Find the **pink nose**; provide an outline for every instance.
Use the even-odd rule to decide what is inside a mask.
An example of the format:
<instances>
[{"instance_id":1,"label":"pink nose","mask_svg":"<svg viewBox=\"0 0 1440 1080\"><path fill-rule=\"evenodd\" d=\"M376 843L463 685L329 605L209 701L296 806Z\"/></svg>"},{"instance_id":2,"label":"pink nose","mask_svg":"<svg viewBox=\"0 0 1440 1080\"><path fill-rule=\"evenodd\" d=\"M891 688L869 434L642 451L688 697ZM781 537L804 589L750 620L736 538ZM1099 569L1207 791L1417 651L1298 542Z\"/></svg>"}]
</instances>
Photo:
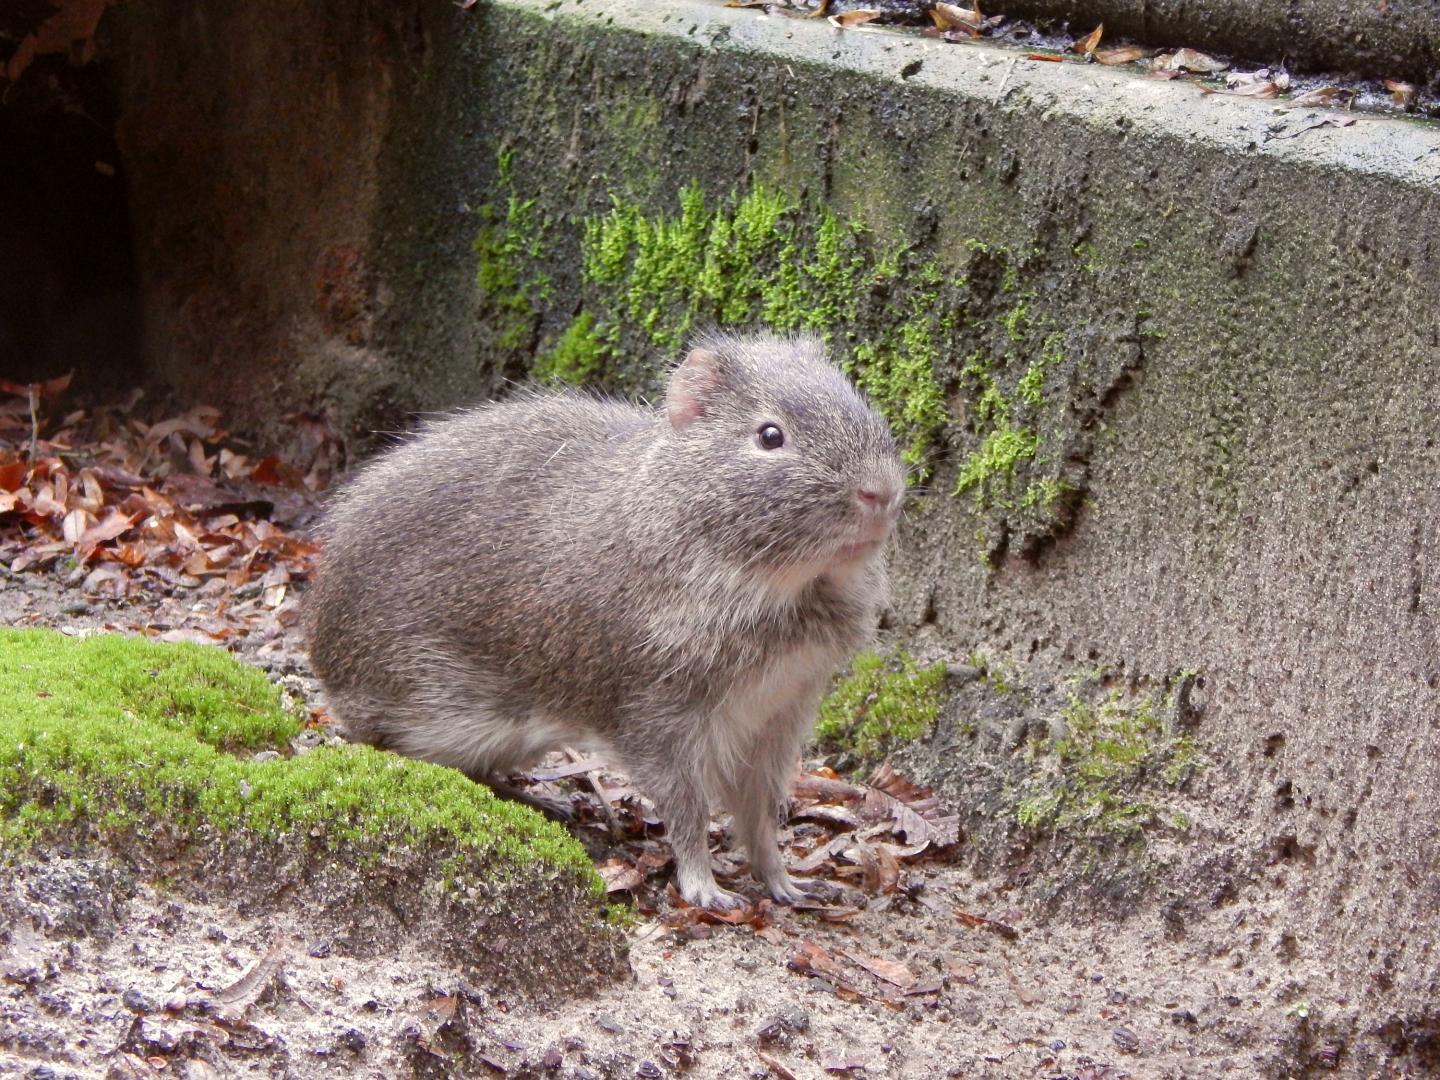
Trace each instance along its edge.
<instances>
[{"instance_id":1,"label":"pink nose","mask_svg":"<svg viewBox=\"0 0 1440 1080\"><path fill-rule=\"evenodd\" d=\"M856 492L857 500L868 509L878 511L887 510L895 501L898 493L895 489L887 488L859 488Z\"/></svg>"}]
</instances>

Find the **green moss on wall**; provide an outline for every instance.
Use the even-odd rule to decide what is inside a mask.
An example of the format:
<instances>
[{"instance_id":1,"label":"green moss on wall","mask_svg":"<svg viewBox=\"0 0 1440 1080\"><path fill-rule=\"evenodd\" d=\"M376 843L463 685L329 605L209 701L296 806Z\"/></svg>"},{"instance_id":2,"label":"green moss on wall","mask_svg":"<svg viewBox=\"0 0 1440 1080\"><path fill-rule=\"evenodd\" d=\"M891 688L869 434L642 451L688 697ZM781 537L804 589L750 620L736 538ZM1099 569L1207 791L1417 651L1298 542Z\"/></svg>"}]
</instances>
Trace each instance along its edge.
<instances>
[{"instance_id":1,"label":"green moss on wall","mask_svg":"<svg viewBox=\"0 0 1440 1080\"><path fill-rule=\"evenodd\" d=\"M599 894L600 885L583 850L565 831L527 808L501 800L457 772L366 747L322 747L290 757L289 742L302 728L264 677L216 648L158 644L112 634L76 639L48 631L0 629L0 849L13 854L56 836L122 837L152 832L157 821L190 833L202 827L259 838L298 837L362 860L382 857L389 845L436 846L456 853L447 871L482 878L532 866L575 875ZM255 762L254 752L277 749L281 757Z\"/></svg>"},{"instance_id":2,"label":"green moss on wall","mask_svg":"<svg viewBox=\"0 0 1440 1080\"><path fill-rule=\"evenodd\" d=\"M545 305L552 293L551 277L540 268L544 252L544 231L536 216L536 198L521 199L515 192L512 155L500 154L498 187L506 194L503 203L486 203L478 209L481 225L473 245L477 258L476 281L484 318L488 321L498 346L503 349L518 349L531 346Z\"/></svg>"},{"instance_id":3,"label":"green moss on wall","mask_svg":"<svg viewBox=\"0 0 1440 1080\"><path fill-rule=\"evenodd\" d=\"M697 328L763 325L779 330L819 333L893 426L906 460L918 475L928 472L948 419L942 379L947 340L957 323L938 300L945 280L935 261L903 269L896 253L879 253L862 225L844 221L826 206L809 206L760 185L712 205L697 184L680 190L677 213L655 214L613 195L611 210L583 221L581 313L539 354L532 371L547 382L591 380L636 389L652 388L656 373L632 371L624 346L637 337L652 352L676 357ZM860 333L861 307L877 291L899 299L904 316L877 332Z\"/></svg>"},{"instance_id":4,"label":"green moss on wall","mask_svg":"<svg viewBox=\"0 0 1440 1080\"><path fill-rule=\"evenodd\" d=\"M593 314L586 311L576 316L551 348L537 357L531 373L543 383L579 385L599 378L604 371L607 359L615 349L613 327L609 328L605 337L598 331Z\"/></svg>"},{"instance_id":5,"label":"green moss on wall","mask_svg":"<svg viewBox=\"0 0 1440 1080\"><path fill-rule=\"evenodd\" d=\"M502 156L498 187L506 198L490 210L477 245L481 291L497 344L543 383L590 384L624 394L652 396L695 332L704 329L761 327L821 335L836 360L890 422L913 484L944 474L944 486L969 506L982 559L991 563L1008 548L1029 552L1072 519L1087 481L1085 411L1101 391L1052 314L1059 308L1034 282L1060 258L1075 260L1074 276L1084 277L1076 255L1015 248L975 238L949 248L902 238L883 242L858 218L843 216L825 202L759 184L716 198L694 180L675 191L668 208L629 172L603 182L608 208L540 219L537 188L516 191L510 159ZM567 298L568 313L548 310L556 288ZM555 260L558 250L578 256L565 269Z\"/></svg>"},{"instance_id":6,"label":"green moss on wall","mask_svg":"<svg viewBox=\"0 0 1440 1080\"><path fill-rule=\"evenodd\" d=\"M1183 784L1198 767L1198 751L1189 737L1168 734L1160 716L1163 705L1150 695L1128 701L1116 691L1096 704L1072 695L1061 716L1062 733L1045 743L1032 744L1028 751L1036 769L1017 800L1016 819L1022 827L1041 832L1060 833L1092 840L1108 838L1137 839L1145 830L1158 826L1175 827L1181 816L1164 812L1165 792Z\"/></svg>"},{"instance_id":7,"label":"green moss on wall","mask_svg":"<svg viewBox=\"0 0 1440 1080\"><path fill-rule=\"evenodd\" d=\"M822 703L816 728L816 739L834 748L851 751L866 759L878 758L899 744L924 737L933 730L941 707L946 665L939 663L922 668L908 653L901 651L889 659L871 651L857 655L850 674L842 679Z\"/></svg>"}]
</instances>

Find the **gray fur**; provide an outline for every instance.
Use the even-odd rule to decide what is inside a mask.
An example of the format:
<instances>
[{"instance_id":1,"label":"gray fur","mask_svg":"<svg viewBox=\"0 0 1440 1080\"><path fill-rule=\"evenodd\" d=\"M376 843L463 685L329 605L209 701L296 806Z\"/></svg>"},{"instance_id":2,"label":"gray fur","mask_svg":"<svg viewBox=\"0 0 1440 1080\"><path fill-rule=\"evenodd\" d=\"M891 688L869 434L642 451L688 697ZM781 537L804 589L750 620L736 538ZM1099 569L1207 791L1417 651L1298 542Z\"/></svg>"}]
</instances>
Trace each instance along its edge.
<instances>
[{"instance_id":1,"label":"gray fur","mask_svg":"<svg viewBox=\"0 0 1440 1080\"><path fill-rule=\"evenodd\" d=\"M706 829L712 799L728 805L757 876L778 899L800 895L775 849L775 824L826 681L869 636L884 598L883 543L902 500L903 474L889 430L812 340L711 335L671 374L665 404L647 408L572 391L531 393L438 422L367 467L337 498L328 522L328 541L307 611L311 659L350 738L462 769L477 780L494 781L564 743L606 749L657 804L668 825L681 893L693 903L729 907L740 900L716 886L709 864ZM787 440L779 450L763 450L755 433L764 420L779 424ZM863 539L876 542L860 554L840 550Z\"/></svg>"}]
</instances>

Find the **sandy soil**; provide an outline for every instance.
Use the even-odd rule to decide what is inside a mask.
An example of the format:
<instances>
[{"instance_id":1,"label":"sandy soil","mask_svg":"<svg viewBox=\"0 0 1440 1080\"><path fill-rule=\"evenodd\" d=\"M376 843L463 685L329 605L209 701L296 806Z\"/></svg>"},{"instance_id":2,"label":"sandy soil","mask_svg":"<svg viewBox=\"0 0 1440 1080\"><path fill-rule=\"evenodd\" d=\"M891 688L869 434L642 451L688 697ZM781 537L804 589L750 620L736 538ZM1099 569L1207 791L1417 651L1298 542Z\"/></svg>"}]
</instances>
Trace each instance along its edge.
<instances>
[{"instance_id":1,"label":"sandy soil","mask_svg":"<svg viewBox=\"0 0 1440 1080\"><path fill-rule=\"evenodd\" d=\"M247 918L233 907L179 901L113 864L56 852L0 883L0 1076L356 1076L775 1077L1156 1078L1348 1076L1420 1076L1385 1060L1380 1050L1331 1042L1308 1018L1326 977L1286 958L1282 916L1261 902L1229 904L1181 924L1158 903L1118 923L1045 918L959 864L934 861L907 866L898 891L875 898L849 923L830 923L812 913L776 909L763 926L682 925L660 891L658 914L640 917L632 934L631 979L589 999L555 1000L540 986L528 997L497 998L426 955L420 938L383 957L348 957L307 929L306 910L279 910ZM208 598L191 590L121 602L87 598L54 574L10 576L0 589L0 619L9 624L88 628L183 627L206 616ZM272 620L238 643L238 651L302 695L316 695L294 633ZM995 920L968 925L964 913Z\"/></svg>"}]
</instances>

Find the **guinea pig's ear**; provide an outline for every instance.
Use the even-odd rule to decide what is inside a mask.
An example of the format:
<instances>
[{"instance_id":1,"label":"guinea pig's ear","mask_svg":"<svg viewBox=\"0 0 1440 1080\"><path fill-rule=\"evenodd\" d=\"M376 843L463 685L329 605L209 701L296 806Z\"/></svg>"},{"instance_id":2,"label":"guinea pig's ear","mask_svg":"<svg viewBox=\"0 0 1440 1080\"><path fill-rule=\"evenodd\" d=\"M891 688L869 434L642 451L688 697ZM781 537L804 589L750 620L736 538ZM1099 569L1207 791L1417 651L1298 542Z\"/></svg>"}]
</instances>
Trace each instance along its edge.
<instances>
[{"instance_id":1,"label":"guinea pig's ear","mask_svg":"<svg viewBox=\"0 0 1440 1080\"><path fill-rule=\"evenodd\" d=\"M668 381L665 401L667 415L673 428L679 431L706 414L708 406L721 384L721 358L718 353L704 349L695 349L690 352L685 359L671 374Z\"/></svg>"}]
</instances>

